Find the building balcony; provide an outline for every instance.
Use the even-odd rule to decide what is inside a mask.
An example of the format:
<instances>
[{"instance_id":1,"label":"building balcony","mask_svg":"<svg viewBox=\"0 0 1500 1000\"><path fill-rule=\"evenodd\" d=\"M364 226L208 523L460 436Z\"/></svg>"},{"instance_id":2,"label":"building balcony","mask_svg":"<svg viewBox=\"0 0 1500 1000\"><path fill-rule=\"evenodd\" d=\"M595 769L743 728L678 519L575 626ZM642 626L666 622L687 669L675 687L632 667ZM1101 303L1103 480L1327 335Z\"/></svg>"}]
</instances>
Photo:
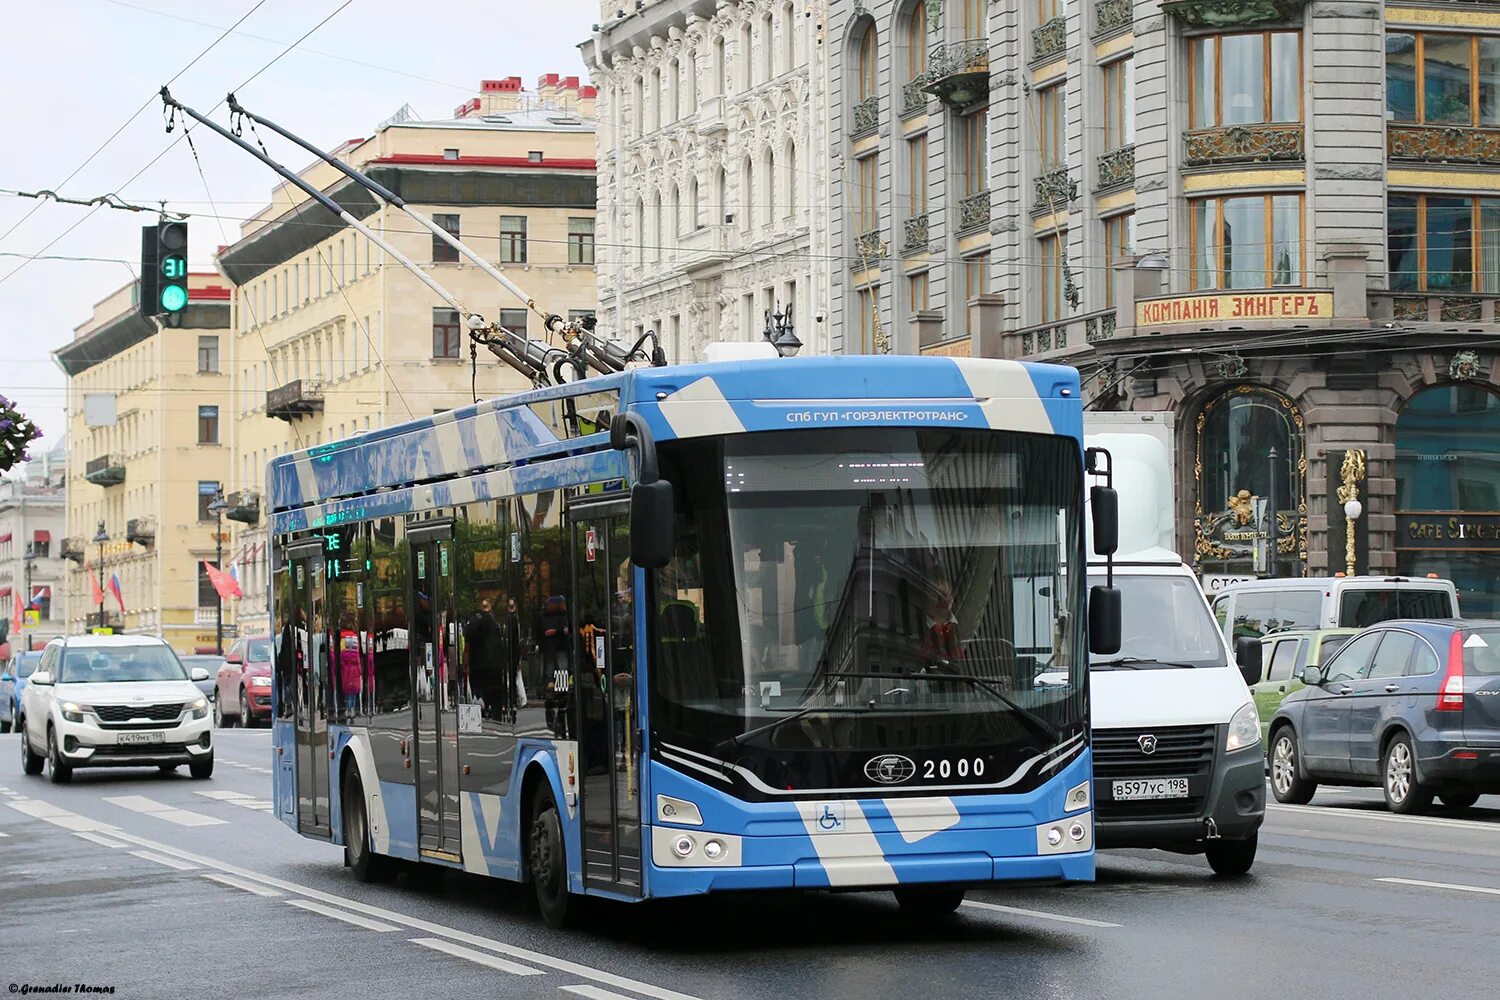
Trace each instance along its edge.
<instances>
[{"instance_id":1,"label":"building balcony","mask_svg":"<svg viewBox=\"0 0 1500 1000\"><path fill-rule=\"evenodd\" d=\"M62 539L59 551L59 556L64 559L72 561L77 564L81 564L84 560L85 556L83 539L78 537L69 537Z\"/></svg>"},{"instance_id":2,"label":"building balcony","mask_svg":"<svg viewBox=\"0 0 1500 1000\"><path fill-rule=\"evenodd\" d=\"M712 96L699 99L697 130L700 136L708 137L717 134L727 133L728 125L725 116L725 99L721 96Z\"/></svg>"},{"instance_id":3,"label":"building balcony","mask_svg":"<svg viewBox=\"0 0 1500 1000\"><path fill-rule=\"evenodd\" d=\"M1045 172L1037 176L1034 181L1035 206L1039 210L1048 212L1066 210L1071 203L1077 199L1078 191L1077 183L1071 177L1067 166L1061 166Z\"/></svg>"},{"instance_id":4,"label":"building balcony","mask_svg":"<svg viewBox=\"0 0 1500 1000\"><path fill-rule=\"evenodd\" d=\"M1391 320L1401 323L1427 323L1491 325L1500 322L1500 297L1476 293L1456 292L1433 293L1427 292L1371 291L1368 296L1371 321Z\"/></svg>"},{"instance_id":5,"label":"building balcony","mask_svg":"<svg viewBox=\"0 0 1500 1000\"><path fill-rule=\"evenodd\" d=\"M929 243L929 213L923 213L905 220L903 228L902 251L903 255L915 254L927 251Z\"/></svg>"},{"instance_id":6,"label":"building balcony","mask_svg":"<svg viewBox=\"0 0 1500 1000\"><path fill-rule=\"evenodd\" d=\"M323 412L324 406L324 396L321 384L308 380L295 380L266 392L266 416L291 422L306 416Z\"/></svg>"},{"instance_id":7,"label":"building balcony","mask_svg":"<svg viewBox=\"0 0 1500 1000\"><path fill-rule=\"evenodd\" d=\"M1031 40L1031 62L1035 63L1057 58L1066 52L1067 31L1066 17L1059 16L1051 19L1032 31Z\"/></svg>"},{"instance_id":8,"label":"building balcony","mask_svg":"<svg viewBox=\"0 0 1500 1000\"><path fill-rule=\"evenodd\" d=\"M868 268L878 266L881 260L886 255L886 247L880 228L874 228L862 232L856 239L856 259L853 264L854 270L864 270Z\"/></svg>"},{"instance_id":9,"label":"building balcony","mask_svg":"<svg viewBox=\"0 0 1500 1000\"><path fill-rule=\"evenodd\" d=\"M198 626L214 626L218 620L218 609L214 606L196 608L194 615L194 624ZM225 618L227 626L227 608L225 608Z\"/></svg>"},{"instance_id":10,"label":"building balcony","mask_svg":"<svg viewBox=\"0 0 1500 1000\"><path fill-rule=\"evenodd\" d=\"M229 507L223 514L226 519L252 525L259 524L261 509L261 496L258 491L250 490L242 490L230 494L226 497Z\"/></svg>"},{"instance_id":11,"label":"building balcony","mask_svg":"<svg viewBox=\"0 0 1500 1000\"><path fill-rule=\"evenodd\" d=\"M89 460L85 467L85 479L90 483L104 487L119 485L125 481L126 472L123 460L119 455L106 455Z\"/></svg>"},{"instance_id":12,"label":"building balcony","mask_svg":"<svg viewBox=\"0 0 1500 1000\"><path fill-rule=\"evenodd\" d=\"M1192 130L1184 134L1187 165L1196 166L1265 162L1296 161L1304 160L1303 141L1303 127L1301 123L1240 125Z\"/></svg>"},{"instance_id":13,"label":"building balcony","mask_svg":"<svg viewBox=\"0 0 1500 1000\"><path fill-rule=\"evenodd\" d=\"M1101 36L1133 27L1134 17L1134 0L1099 0L1095 7L1095 36Z\"/></svg>"},{"instance_id":14,"label":"building balcony","mask_svg":"<svg viewBox=\"0 0 1500 1000\"><path fill-rule=\"evenodd\" d=\"M1103 191L1118 187L1126 187L1133 186L1135 179L1135 147L1131 145L1112 150L1099 156L1096 162L1096 191Z\"/></svg>"},{"instance_id":15,"label":"building balcony","mask_svg":"<svg viewBox=\"0 0 1500 1000\"><path fill-rule=\"evenodd\" d=\"M1407 125L1389 124L1387 128L1388 155L1392 160L1493 165L1500 161L1500 130L1457 126Z\"/></svg>"},{"instance_id":16,"label":"building balcony","mask_svg":"<svg viewBox=\"0 0 1500 1000\"><path fill-rule=\"evenodd\" d=\"M1214 28L1227 29L1296 19L1307 5L1307 0L1197 0L1162 0L1162 9L1173 16L1185 26L1195 28Z\"/></svg>"},{"instance_id":17,"label":"building balcony","mask_svg":"<svg viewBox=\"0 0 1500 1000\"><path fill-rule=\"evenodd\" d=\"M857 139L879 131L879 99L877 94L861 100L853 106L851 138Z\"/></svg>"},{"instance_id":18,"label":"building balcony","mask_svg":"<svg viewBox=\"0 0 1500 1000\"><path fill-rule=\"evenodd\" d=\"M928 96L926 88L929 75L925 73L906 83L902 89L900 112L900 117L904 119L926 112Z\"/></svg>"},{"instance_id":19,"label":"building balcony","mask_svg":"<svg viewBox=\"0 0 1500 1000\"><path fill-rule=\"evenodd\" d=\"M692 231L679 236L679 247L683 270L689 274L721 266L733 258L737 239L737 230L731 225L719 224L699 227Z\"/></svg>"},{"instance_id":20,"label":"building balcony","mask_svg":"<svg viewBox=\"0 0 1500 1000\"><path fill-rule=\"evenodd\" d=\"M990 192L986 190L962 198L958 203L958 212L957 233L961 236L976 231L988 228L990 221Z\"/></svg>"},{"instance_id":21,"label":"building balcony","mask_svg":"<svg viewBox=\"0 0 1500 1000\"><path fill-rule=\"evenodd\" d=\"M154 545L156 527L154 519L147 517L128 519L126 529L126 541L148 547Z\"/></svg>"},{"instance_id":22,"label":"building balcony","mask_svg":"<svg viewBox=\"0 0 1500 1000\"><path fill-rule=\"evenodd\" d=\"M989 93L989 42L986 37L938 44L930 51L927 72L923 89L951 107L961 109L985 100Z\"/></svg>"}]
</instances>

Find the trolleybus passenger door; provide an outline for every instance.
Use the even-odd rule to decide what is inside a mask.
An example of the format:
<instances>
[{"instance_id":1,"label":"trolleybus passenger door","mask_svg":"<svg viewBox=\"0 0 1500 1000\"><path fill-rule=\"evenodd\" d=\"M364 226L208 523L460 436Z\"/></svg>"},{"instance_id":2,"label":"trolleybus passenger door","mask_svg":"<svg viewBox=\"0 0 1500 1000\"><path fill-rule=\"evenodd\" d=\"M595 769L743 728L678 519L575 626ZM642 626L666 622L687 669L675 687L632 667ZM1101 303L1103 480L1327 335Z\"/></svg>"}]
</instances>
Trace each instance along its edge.
<instances>
[{"instance_id":1,"label":"trolleybus passenger door","mask_svg":"<svg viewBox=\"0 0 1500 1000\"><path fill-rule=\"evenodd\" d=\"M299 832L330 834L329 780L327 736L327 704L329 643L326 600L325 561L320 540L315 547L292 547L287 554L291 565L292 601L289 618L296 665L295 686L295 745Z\"/></svg>"},{"instance_id":2,"label":"trolleybus passenger door","mask_svg":"<svg viewBox=\"0 0 1500 1000\"><path fill-rule=\"evenodd\" d=\"M575 672L573 703L580 758L582 838L585 883L623 893L638 894L642 891L641 862L640 755L634 660L634 619L633 569L629 559L629 505L618 500L574 504L569 512L575 586L572 614Z\"/></svg>"},{"instance_id":3,"label":"trolleybus passenger door","mask_svg":"<svg viewBox=\"0 0 1500 1000\"><path fill-rule=\"evenodd\" d=\"M457 706L458 665L455 661L457 626L453 616L451 595L452 522L409 524L406 535L410 545L410 652L414 677L415 741L419 853L454 861L460 860Z\"/></svg>"}]
</instances>

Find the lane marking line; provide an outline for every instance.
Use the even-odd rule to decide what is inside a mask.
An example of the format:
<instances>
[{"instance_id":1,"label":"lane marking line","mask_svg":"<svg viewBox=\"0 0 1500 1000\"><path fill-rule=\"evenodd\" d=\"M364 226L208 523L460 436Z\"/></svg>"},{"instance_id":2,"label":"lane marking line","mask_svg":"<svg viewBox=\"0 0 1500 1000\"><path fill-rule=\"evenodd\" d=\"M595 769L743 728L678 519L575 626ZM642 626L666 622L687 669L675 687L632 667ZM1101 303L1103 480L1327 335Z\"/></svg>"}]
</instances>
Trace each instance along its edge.
<instances>
[{"instance_id":1,"label":"lane marking line","mask_svg":"<svg viewBox=\"0 0 1500 1000\"><path fill-rule=\"evenodd\" d=\"M593 1000L632 1000L624 995L585 984L558 987L561 991L573 994Z\"/></svg>"},{"instance_id":2,"label":"lane marking line","mask_svg":"<svg viewBox=\"0 0 1500 1000\"><path fill-rule=\"evenodd\" d=\"M238 799L248 799L252 797L242 792L223 790L197 790L194 794L204 797L217 800L228 801Z\"/></svg>"},{"instance_id":3,"label":"lane marking line","mask_svg":"<svg viewBox=\"0 0 1500 1000\"><path fill-rule=\"evenodd\" d=\"M98 834L86 831L75 831L74 836L103 847L116 849L127 847L125 843L116 841Z\"/></svg>"},{"instance_id":4,"label":"lane marking line","mask_svg":"<svg viewBox=\"0 0 1500 1000\"><path fill-rule=\"evenodd\" d=\"M256 799L243 793L228 791L197 791L196 794L229 804L259 811L268 811L272 809L274 804L268 800Z\"/></svg>"},{"instance_id":5,"label":"lane marking line","mask_svg":"<svg viewBox=\"0 0 1500 1000\"><path fill-rule=\"evenodd\" d=\"M280 897L281 893L235 877L216 873L201 873L199 877L264 897Z\"/></svg>"},{"instance_id":6,"label":"lane marking line","mask_svg":"<svg viewBox=\"0 0 1500 1000\"><path fill-rule=\"evenodd\" d=\"M150 851L143 850L130 852L133 856L181 871L195 870L196 866Z\"/></svg>"},{"instance_id":7,"label":"lane marking line","mask_svg":"<svg viewBox=\"0 0 1500 1000\"><path fill-rule=\"evenodd\" d=\"M123 808L182 826L193 827L224 824L229 821L181 809L138 795L104 797L104 801Z\"/></svg>"},{"instance_id":8,"label":"lane marking line","mask_svg":"<svg viewBox=\"0 0 1500 1000\"><path fill-rule=\"evenodd\" d=\"M1489 895L1500 896L1500 888L1475 886L1392 877L1374 879L1378 882L1418 887L1458 891Z\"/></svg>"},{"instance_id":9,"label":"lane marking line","mask_svg":"<svg viewBox=\"0 0 1500 1000\"><path fill-rule=\"evenodd\" d=\"M505 943L394 911L345 898L213 859L109 827L112 835L128 842L289 893L317 900L426 933L530 962L551 969L658 1000L701 1000L695 996L609 972L552 955Z\"/></svg>"},{"instance_id":10,"label":"lane marking line","mask_svg":"<svg viewBox=\"0 0 1500 1000\"><path fill-rule=\"evenodd\" d=\"M1120 928L1120 924L1085 918L1064 915L972 900L964 900L963 906L1005 913L1013 915L1099 928Z\"/></svg>"},{"instance_id":11,"label":"lane marking line","mask_svg":"<svg viewBox=\"0 0 1500 1000\"><path fill-rule=\"evenodd\" d=\"M392 932L398 930L396 926L384 923L313 901L292 899L286 901L288 905L316 913L373 931L382 932Z\"/></svg>"},{"instance_id":12,"label":"lane marking line","mask_svg":"<svg viewBox=\"0 0 1500 1000\"><path fill-rule=\"evenodd\" d=\"M101 831L112 832L117 828L112 825L93 820L38 800L28 800L23 802L15 801L7 803L10 807L24 814L73 832Z\"/></svg>"},{"instance_id":13,"label":"lane marking line","mask_svg":"<svg viewBox=\"0 0 1500 1000\"><path fill-rule=\"evenodd\" d=\"M1493 832L1496 828L1495 823L1478 820L1465 820L1437 817L1404 816L1387 813L1329 807L1268 804L1266 810L1306 816L1318 816L1335 819L1348 818L1366 819L1392 823L1485 831Z\"/></svg>"},{"instance_id":14,"label":"lane marking line","mask_svg":"<svg viewBox=\"0 0 1500 1000\"><path fill-rule=\"evenodd\" d=\"M9 834L2 831L0 831L0 838L4 838L9 837Z\"/></svg>"},{"instance_id":15,"label":"lane marking line","mask_svg":"<svg viewBox=\"0 0 1500 1000\"><path fill-rule=\"evenodd\" d=\"M544 975L543 971L502 959L492 955L466 948L438 938L413 938L411 942L422 946L473 962L480 965L517 976Z\"/></svg>"}]
</instances>

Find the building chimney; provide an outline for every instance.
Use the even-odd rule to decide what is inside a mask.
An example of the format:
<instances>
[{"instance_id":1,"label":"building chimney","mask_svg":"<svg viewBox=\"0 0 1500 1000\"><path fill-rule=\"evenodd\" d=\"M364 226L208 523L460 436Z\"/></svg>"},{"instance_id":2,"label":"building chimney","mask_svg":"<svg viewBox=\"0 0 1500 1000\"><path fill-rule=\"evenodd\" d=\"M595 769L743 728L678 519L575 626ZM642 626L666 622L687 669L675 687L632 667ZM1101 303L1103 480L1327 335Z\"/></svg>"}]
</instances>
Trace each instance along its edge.
<instances>
[{"instance_id":1,"label":"building chimney","mask_svg":"<svg viewBox=\"0 0 1500 1000\"><path fill-rule=\"evenodd\" d=\"M546 108L557 108L561 78L559 74L549 73L538 77L536 92L539 106Z\"/></svg>"},{"instance_id":2,"label":"building chimney","mask_svg":"<svg viewBox=\"0 0 1500 1000\"><path fill-rule=\"evenodd\" d=\"M585 118L595 117L598 91L596 87L589 85L583 85L578 90L576 108L577 114Z\"/></svg>"},{"instance_id":3,"label":"building chimney","mask_svg":"<svg viewBox=\"0 0 1500 1000\"><path fill-rule=\"evenodd\" d=\"M518 76L512 76L499 80L481 80L481 92L478 111L483 114L501 114L517 110L520 106L522 94L522 79Z\"/></svg>"}]
</instances>

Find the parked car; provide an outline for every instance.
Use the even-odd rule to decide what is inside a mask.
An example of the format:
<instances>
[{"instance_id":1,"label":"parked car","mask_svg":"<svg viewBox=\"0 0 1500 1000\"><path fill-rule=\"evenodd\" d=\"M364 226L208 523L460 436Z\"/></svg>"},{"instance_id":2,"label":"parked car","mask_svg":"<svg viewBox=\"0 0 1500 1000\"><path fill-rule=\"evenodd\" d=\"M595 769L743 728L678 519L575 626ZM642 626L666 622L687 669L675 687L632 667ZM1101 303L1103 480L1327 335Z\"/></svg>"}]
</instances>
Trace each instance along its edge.
<instances>
[{"instance_id":1,"label":"parked car","mask_svg":"<svg viewBox=\"0 0 1500 1000\"><path fill-rule=\"evenodd\" d=\"M225 661L224 657L212 654L179 655L180 662L191 672L195 668L199 668L207 674L207 678L200 680L195 680L195 685L204 696L212 701L215 695L215 678L218 671Z\"/></svg>"},{"instance_id":2,"label":"parked car","mask_svg":"<svg viewBox=\"0 0 1500 1000\"><path fill-rule=\"evenodd\" d=\"M1326 664L1333 654L1360 630L1351 628L1334 629L1303 629L1278 631L1262 638L1262 678L1250 687L1261 719L1263 745L1269 748L1269 727L1271 718L1287 695L1302 688L1301 675L1305 667Z\"/></svg>"},{"instance_id":3,"label":"parked car","mask_svg":"<svg viewBox=\"0 0 1500 1000\"><path fill-rule=\"evenodd\" d=\"M217 672L214 700L216 724L223 727L269 724L271 717L272 661L272 645L269 635L242 637L231 647Z\"/></svg>"},{"instance_id":4,"label":"parked car","mask_svg":"<svg viewBox=\"0 0 1500 1000\"><path fill-rule=\"evenodd\" d=\"M1500 794L1500 621L1449 621L1393 621L1362 631L1345 643L1326 665L1304 667L1301 678L1305 687L1288 695L1270 723L1270 760L1272 791L1279 802L1301 804L1310 800L1319 784L1381 787L1393 813L1423 812L1436 796L1451 808L1468 808L1483 794Z\"/></svg>"},{"instance_id":5,"label":"parked car","mask_svg":"<svg viewBox=\"0 0 1500 1000\"><path fill-rule=\"evenodd\" d=\"M19 716L21 695L41 658L42 650L17 652L0 671L0 734L12 731Z\"/></svg>"},{"instance_id":6,"label":"parked car","mask_svg":"<svg viewBox=\"0 0 1500 1000\"><path fill-rule=\"evenodd\" d=\"M194 778L210 778L214 761L208 701L194 685L208 677L203 668L185 668L169 645L160 638L138 635L89 635L49 641L21 699L20 744L24 773L36 776L45 768L54 784L68 782L76 768L157 766L165 772L187 763Z\"/></svg>"},{"instance_id":7,"label":"parked car","mask_svg":"<svg viewBox=\"0 0 1500 1000\"><path fill-rule=\"evenodd\" d=\"M1460 614L1454 583L1431 575L1426 578L1353 576L1265 579L1231 583L1214 597L1212 607L1216 620L1230 642L1244 636L1259 637L1285 629L1364 628L1395 619L1432 619L1455 618Z\"/></svg>"}]
</instances>

